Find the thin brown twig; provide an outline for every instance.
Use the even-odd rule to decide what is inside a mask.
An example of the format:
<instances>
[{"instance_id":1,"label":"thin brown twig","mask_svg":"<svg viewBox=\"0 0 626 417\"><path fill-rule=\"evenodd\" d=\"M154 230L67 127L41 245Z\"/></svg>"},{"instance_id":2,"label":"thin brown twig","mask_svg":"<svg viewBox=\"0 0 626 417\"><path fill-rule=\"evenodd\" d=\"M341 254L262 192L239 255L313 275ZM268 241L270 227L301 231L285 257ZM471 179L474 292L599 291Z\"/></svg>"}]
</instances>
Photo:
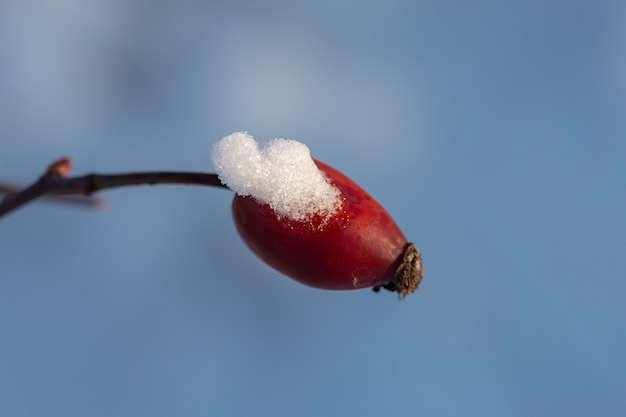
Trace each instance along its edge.
<instances>
[{"instance_id":1,"label":"thin brown twig","mask_svg":"<svg viewBox=\"0 0 626 417\"><path fill-rule=\"evenodd\" d=\"M65 204L71 204L91 208L100 208L106 206L106 199L101 196L68 195L45 195L41 197L50 202ZM2 201L2 194L7 195L17 193L24 188L14 184L0 183L0 205Z\"/></svg>"},{"instance_id":2,"label":"thin brown twig","mask_svg":"<svg viewBox=\"0 0 626 417\"><path fill-rule=\"evenodd\" d=\"M138 185L173 184L198 185L228 188L220 182L217 174L209 173L177 172L148 172L113 174L91 174L74 177L67 177L71 164L70 158L62 158L49 166L47 170L39 179L29 186L21 190L17 191L8 186L0 186L0 191L10 191L0 202L0 218L37 198L48 195L62 197L74 195L90 196L94 193L107 189L125 186Z\"/></svg>"}]
</instances>

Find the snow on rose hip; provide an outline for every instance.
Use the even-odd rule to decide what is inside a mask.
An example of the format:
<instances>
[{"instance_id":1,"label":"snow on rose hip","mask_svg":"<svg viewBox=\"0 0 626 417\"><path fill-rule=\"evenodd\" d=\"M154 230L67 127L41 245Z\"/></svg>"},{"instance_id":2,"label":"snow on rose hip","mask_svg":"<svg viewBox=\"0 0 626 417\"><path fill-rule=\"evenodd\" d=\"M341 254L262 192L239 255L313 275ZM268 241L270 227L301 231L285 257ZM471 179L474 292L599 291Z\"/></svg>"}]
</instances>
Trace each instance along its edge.
<instances>
[{"instance_id":1,"label":"snow on rose hip","mask_svg":"<svg viewBox=\"0 0 626 417\"><path fill-rule=\"evenodd\" d=\"M423 272L421 255L415 246L409 242L386 210L354 181L335 169L310 157L309 149L303 144L289 139L275 139L260 146L248 133L238 132L224 138L213 146L212 159L219 179L236 193L232 205L233 218L238 232L252 251L271 267L308 286L325 289L342 290L372 287L376 291L382 288L397 292L402 298L416 290L421 281Z\"/></svg>"}]
</instances>

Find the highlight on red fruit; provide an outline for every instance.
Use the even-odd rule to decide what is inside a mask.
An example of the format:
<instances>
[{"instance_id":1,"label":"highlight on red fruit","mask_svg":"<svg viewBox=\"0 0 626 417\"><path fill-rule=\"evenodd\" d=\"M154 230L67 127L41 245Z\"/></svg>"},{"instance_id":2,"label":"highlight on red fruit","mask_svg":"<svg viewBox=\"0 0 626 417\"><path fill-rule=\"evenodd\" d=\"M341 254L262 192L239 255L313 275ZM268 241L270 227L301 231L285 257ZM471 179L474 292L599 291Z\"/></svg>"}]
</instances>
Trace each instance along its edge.
<instances>
[{"instance_id":1,"label":"highlight on red fruit","mask_svg":"<svg viewBox=\"0 0 626 417\"><path fill-rule=\"evenodd\" d=\"M332 290L346 290L372 287L376 291L383 288L396 292L403 297L415 291L422 280L423 270L420 252L404 235L387 211L370 195L351 179L330 166L312 158L306 146L293 140L275 139L261 146L248 134L241 132L225 137L213 147L212 157L216 170L222 181L236 192L232 206L234 222L241 237L254 253L267 264L286 275L308 286Z\"/></svg>"}]
</instances>

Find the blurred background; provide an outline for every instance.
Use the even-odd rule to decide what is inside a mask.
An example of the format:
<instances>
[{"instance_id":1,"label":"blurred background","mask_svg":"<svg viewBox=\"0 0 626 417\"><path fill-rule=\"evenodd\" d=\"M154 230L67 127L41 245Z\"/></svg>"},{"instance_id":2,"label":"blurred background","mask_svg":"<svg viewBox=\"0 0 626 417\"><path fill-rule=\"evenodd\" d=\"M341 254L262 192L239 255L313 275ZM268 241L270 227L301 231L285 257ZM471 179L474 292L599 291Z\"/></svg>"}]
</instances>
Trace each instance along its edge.
<instances>
[{"instance_id":1,"label":"blurred background","mask_svg":"<svg viewBox=\"0 0 626 417\"><path fill-rule=\"evenodd\" d=\"M0 220L0 416L489 416L626 416L626 4L622 1L317 1L313 2L165 0L159 1L4 0L0 2L0 179L25 184L34 180L55 157L72 156L74 174L156 170L211 171L210 144L235 131L246 130L261 141L284 136L307 143L313 155L347 173L380 200L423 254L426 274L420 290L401 302L391 293L321 291L305 287L268 268L253 256L238 237L230 219L231 192L211 188L166 186L120 189L105 193L107 209L95 210L36 202Z\"/></svg>"}]
</instances>

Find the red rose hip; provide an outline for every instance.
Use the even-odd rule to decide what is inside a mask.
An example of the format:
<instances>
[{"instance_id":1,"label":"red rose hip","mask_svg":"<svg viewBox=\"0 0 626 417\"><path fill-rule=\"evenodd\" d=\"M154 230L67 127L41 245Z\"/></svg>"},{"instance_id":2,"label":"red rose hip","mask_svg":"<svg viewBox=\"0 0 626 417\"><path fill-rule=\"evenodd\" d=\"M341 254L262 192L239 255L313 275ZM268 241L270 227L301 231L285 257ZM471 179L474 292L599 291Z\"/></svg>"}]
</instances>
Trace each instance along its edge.
<instances>
[{"instance_id":1,"label":"red rose hip","mask_svg":"<svg viewBox=\"0 0 626 417\"><path fill-rule=\"evenodd\" d=\"M296 215L280 206L282 195L293 194L309 187L305 179L299 184L299 176L287 178L287 190L280 184L270 183L271 196L263 201L252 195L235 195L232 205L233 218L237 229L244 241L256 255L273 268L302 283L312 287L333 290L342 290L372 287L376 291L382 288L397 292L403 297L416 290L421 281L423 272L420 253L414 245L408 242L404 235L387 211L361 187L345 175L326 164L310 158L307 148L306 157L314 163L311 168L322 173L321 180L332 191L322 190L335 198L330 206L318 198L323 192L314 190L303 195L305 212ZM261 166L268 165L278 167L282 170L286 161L266 162L264 153L278 152L261 148ZM256 154L252 152L253 158L246 154L244 159L254 165ZM268 176L273 178L286 176L281 170ZM215 164L219 174L221 166L219 162ZM255 167L253 172L259 172L263 168ZM246 177L244 184L254 181Z\"/></svg>"}]
</instances>

